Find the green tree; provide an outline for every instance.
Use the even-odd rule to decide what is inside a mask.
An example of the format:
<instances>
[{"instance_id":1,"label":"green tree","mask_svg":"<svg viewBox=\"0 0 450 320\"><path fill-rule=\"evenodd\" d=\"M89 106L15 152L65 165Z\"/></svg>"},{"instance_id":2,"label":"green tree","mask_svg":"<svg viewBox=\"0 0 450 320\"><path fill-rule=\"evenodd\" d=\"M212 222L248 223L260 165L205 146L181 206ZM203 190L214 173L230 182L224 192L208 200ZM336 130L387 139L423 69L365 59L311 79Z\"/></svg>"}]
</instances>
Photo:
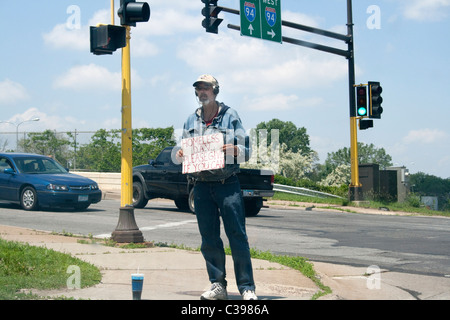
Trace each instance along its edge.
<instances>
[{"instance_id":1,"label":"green tree","mask_svg":"<svg viewBox=\"0 0 450 320\"><path fill-rule=\"evenodd\" d=\"M410 183L412 191L417 194L423 196L434 196L438 197L438 202L440 210L450 210L450 178L445 179L432 175L427 174L422 172L418 172L418 173L410 175Z\"/></svg>"},{"instance_id":2,"label":"green tree","mask_svg":"<svg viewBox=\"0 0 450 320\"><path fill-rule=\"evenodd\" d=\"M418 173L410 175L410 184L414 186L414 191L423 195L437 196L440 195L450 194L450 178L445 179L432 175L427 174L422 172L418 172Z\"/></svg>"},{"instance_id":3,"label":"green tree","mask_svg":"<svg viewBox=\"0 0 450 320\"><path fill-rule=\"evenodd\" d=\"M336 186L340 183L344 184L348 184L350 180L350 167L351 163L350 154L350 148L345 147L334 152L328 153L328 154L324 164L318 166L320 173L316 176L321 180L320 185ZM375 163L380 165L380 170L393 165L392 164L392 157L386 153L386 151L382 148L378 148L371 144L367 145L358 141L358 160L359 164Z\"/></svg>"},{"instance_id":4,"label":"green tree","mask_svg":"<svg viewBox=\"0 0 450 320\"><path fill-rule=\"evenodd\" d=\"M133 129L133 166L149 163L148 162L149 159L155 159L160 152L165 148L169 146L175 146L175 142L173 139L174 130L173 127L169 127L165 128L149 128Z\"/></svg>"},{"instance_id":5,"label":"green tree","mask_svg":"<svg viewBox=\"0 0 450 320\"><path fill-rule=\"evenodd\" d=\"M120 172L121 168L121 151L120 130L114 130L108 131L104 129L99 129L91 138L91 142L88 144L80 147L77 155L78 167L84 169L103 172Z\"/></svg>"},{"instance_id":6,"label":"green tree","mask_svg":"<svg viewBox=\"0 0 450 320\"><path fill-rule=\"evenodd\" d=\"M380 169L383 169L387 167L392 166L392 157L385 152L384 148L378 148L371 144L368 145L360 142L358 142L358 160L359 164L375 163L380 165ZM340 165L350 165L350 148L345 147L335 152L328 153L327 158L325 162L325 169L328 173L330 172Z\"/></svg>"},{"instance_id":7,"label":"green tree","mask_svg":"<svg viewBox=\"0 0 450 320\"><path fill-rule=\"evenodd\" d=\"M302 155L307 156L311 153L309 136L306 131L305 127L297 128L295 124L290 121L285 122L278 119L273 119L267 122L262 122L258 124L256 128L257 130L266 129L268 134L268 144L272 143L271 142L271 131L275 129L279 130L279 145L286 144L288 150L296 153L300 152Z\"/></svg>"},{"instance_id":8,"label":"green tree","mask_svg":"<svg viewBox=\"0 0 450 320\"><path fill-rule=\"evenodd\" d=\"M319 182L320 185L325 186L339 187L343 185L348 185L350 182L351 170L350 165L346 164L341 164L334 168L331 173L326 176L323 180Z\"/></svg>"},{"instance_id":9,"label":"green tree","mask_svg":"<svg viewBox=\"0 0 450 320\"><path fill-rule=\"evenodd\" d=\"M46 130L41 133L29 133L27 138L20 140L19 144L24 151L30 153L35 153L45 155L51 155L62 164L66 165L68 160L71 158L71 153L68 147L70 143L68 139L63 136L65 135L52 130Z\"/></svg>"},{"instance_id":10,"label":"green tree","mask_svg":"<svg viewBox=\"0 0 450 320\"><path fill-rule=\"evenodd\" d=\"M121 137L120 130L114 130L108 131L104 129L100 129L91 137L91 141L87 144L80 147L77 153L77 164L78 168L94 171L107 172L121 172ZM174 131L172 126L167 128L149 128L133 129L132 139L133 151L133 166L148 163L148 159L154 159L159 154L161 150L168 146L173 146L175 143L172 137Z\"/></svg>"}]
</instances>

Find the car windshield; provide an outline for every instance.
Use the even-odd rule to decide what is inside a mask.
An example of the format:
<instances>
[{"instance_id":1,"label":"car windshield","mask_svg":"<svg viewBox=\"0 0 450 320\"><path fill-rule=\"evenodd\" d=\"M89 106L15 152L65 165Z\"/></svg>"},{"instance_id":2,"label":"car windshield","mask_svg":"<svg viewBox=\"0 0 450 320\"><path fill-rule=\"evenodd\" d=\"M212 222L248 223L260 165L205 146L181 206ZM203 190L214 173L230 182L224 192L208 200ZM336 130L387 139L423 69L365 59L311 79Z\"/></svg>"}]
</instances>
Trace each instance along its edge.
<instances>
[{"instance_id":1,"label":"car windshield","mask_svg":"<svg viewBox=\"0 0 450 320\"><path fill-rule=\"evenodd\" d=\"M67 170L58 163L52 159L48 158L41 158L33 157L25 158L21 157L19 158L15 158L14 160L20 172L24 173L39 174L52 174L67 173Z\"/></svg>"}]
</instances>

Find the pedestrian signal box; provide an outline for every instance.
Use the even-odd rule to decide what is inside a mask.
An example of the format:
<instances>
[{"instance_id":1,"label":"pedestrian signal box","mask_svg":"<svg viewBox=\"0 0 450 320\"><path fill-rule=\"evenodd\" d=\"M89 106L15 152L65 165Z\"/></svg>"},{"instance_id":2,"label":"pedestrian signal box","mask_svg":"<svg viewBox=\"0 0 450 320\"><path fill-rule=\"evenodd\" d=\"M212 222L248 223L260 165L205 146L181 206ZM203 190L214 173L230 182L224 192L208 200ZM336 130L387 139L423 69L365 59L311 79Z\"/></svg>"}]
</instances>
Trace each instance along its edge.
<instances>
[{"instance_id":1,"label":"pedestrian signal box","mask_svg":"<svg viewBox=\"0 0 450 320\"><path fill-rule=\"evenodd\" d=\"M121 26L109 25L98 25L95 27L90 26L90 38L91 52L96 55L100 55L111 54L119 48L122 48L126 46L126 28Z\"/></svg>"}]
</instances>

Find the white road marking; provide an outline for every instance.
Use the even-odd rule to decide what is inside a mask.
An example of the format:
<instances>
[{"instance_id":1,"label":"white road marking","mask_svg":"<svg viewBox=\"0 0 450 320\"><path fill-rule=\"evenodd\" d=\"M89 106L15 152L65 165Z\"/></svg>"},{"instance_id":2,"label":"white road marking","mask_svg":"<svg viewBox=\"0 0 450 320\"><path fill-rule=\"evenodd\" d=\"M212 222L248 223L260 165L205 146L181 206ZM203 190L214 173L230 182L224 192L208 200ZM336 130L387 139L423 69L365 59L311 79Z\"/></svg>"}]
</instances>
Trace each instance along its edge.
<instances>
[{"instance_id":1,"label":"white road marking","mask_svg":"<svg viewBox=\"0 0 450 320\"><path fill-rule=\"evenodd\" d=\"M172 222L158 225L139 228L140 231L147 231L154 230L162 228L170 228L179 226L191 223L195 223L198 221L194 219L191 220L186 220L178 222ZM107 234L100 234L93 237L97 238L109 238L111 237L111 233Z\"/></svg>"}]
</instances>

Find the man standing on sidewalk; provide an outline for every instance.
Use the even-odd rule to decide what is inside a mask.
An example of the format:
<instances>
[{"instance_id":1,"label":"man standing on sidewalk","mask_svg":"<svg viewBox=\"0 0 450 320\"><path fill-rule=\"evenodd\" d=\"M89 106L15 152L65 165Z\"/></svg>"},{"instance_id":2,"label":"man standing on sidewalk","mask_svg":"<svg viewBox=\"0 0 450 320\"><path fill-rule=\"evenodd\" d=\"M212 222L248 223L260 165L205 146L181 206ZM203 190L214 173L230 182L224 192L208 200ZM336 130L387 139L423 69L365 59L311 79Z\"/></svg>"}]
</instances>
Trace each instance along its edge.
<instances>
[{"instance_id":1,"label":"man standing on sidewalk","mask_svg":"<svg viewBox=\"0 0 450 320\"><path fill-rule=\"evenodd\" d=\"M245 213L239 180L236 175L239 171L239 162L249 158L249 150L245 143L246 135L240 119L236 111L215 99L219 92L219 82L210 75L202 75L193 84L200 107L196 109L194 113L190 115L184 125L183 138L208 135L219 132L223 134L224 141L222 150L225 154L225 164L223 168L198 172L189 175L194 182L194 205L199 229L202 239L201 251L205 259L207 270L212 288L201 295L201 299L213 300L227 299L225 260L225 255L223 243L220 237L220 223L219 216L221 216L231 248L237 285L244 300L256 300L255 288L249 247L245 224ZM177 153L178 159L182 160L184 150L180 149Z\"/></svg>"}]
</instances>

